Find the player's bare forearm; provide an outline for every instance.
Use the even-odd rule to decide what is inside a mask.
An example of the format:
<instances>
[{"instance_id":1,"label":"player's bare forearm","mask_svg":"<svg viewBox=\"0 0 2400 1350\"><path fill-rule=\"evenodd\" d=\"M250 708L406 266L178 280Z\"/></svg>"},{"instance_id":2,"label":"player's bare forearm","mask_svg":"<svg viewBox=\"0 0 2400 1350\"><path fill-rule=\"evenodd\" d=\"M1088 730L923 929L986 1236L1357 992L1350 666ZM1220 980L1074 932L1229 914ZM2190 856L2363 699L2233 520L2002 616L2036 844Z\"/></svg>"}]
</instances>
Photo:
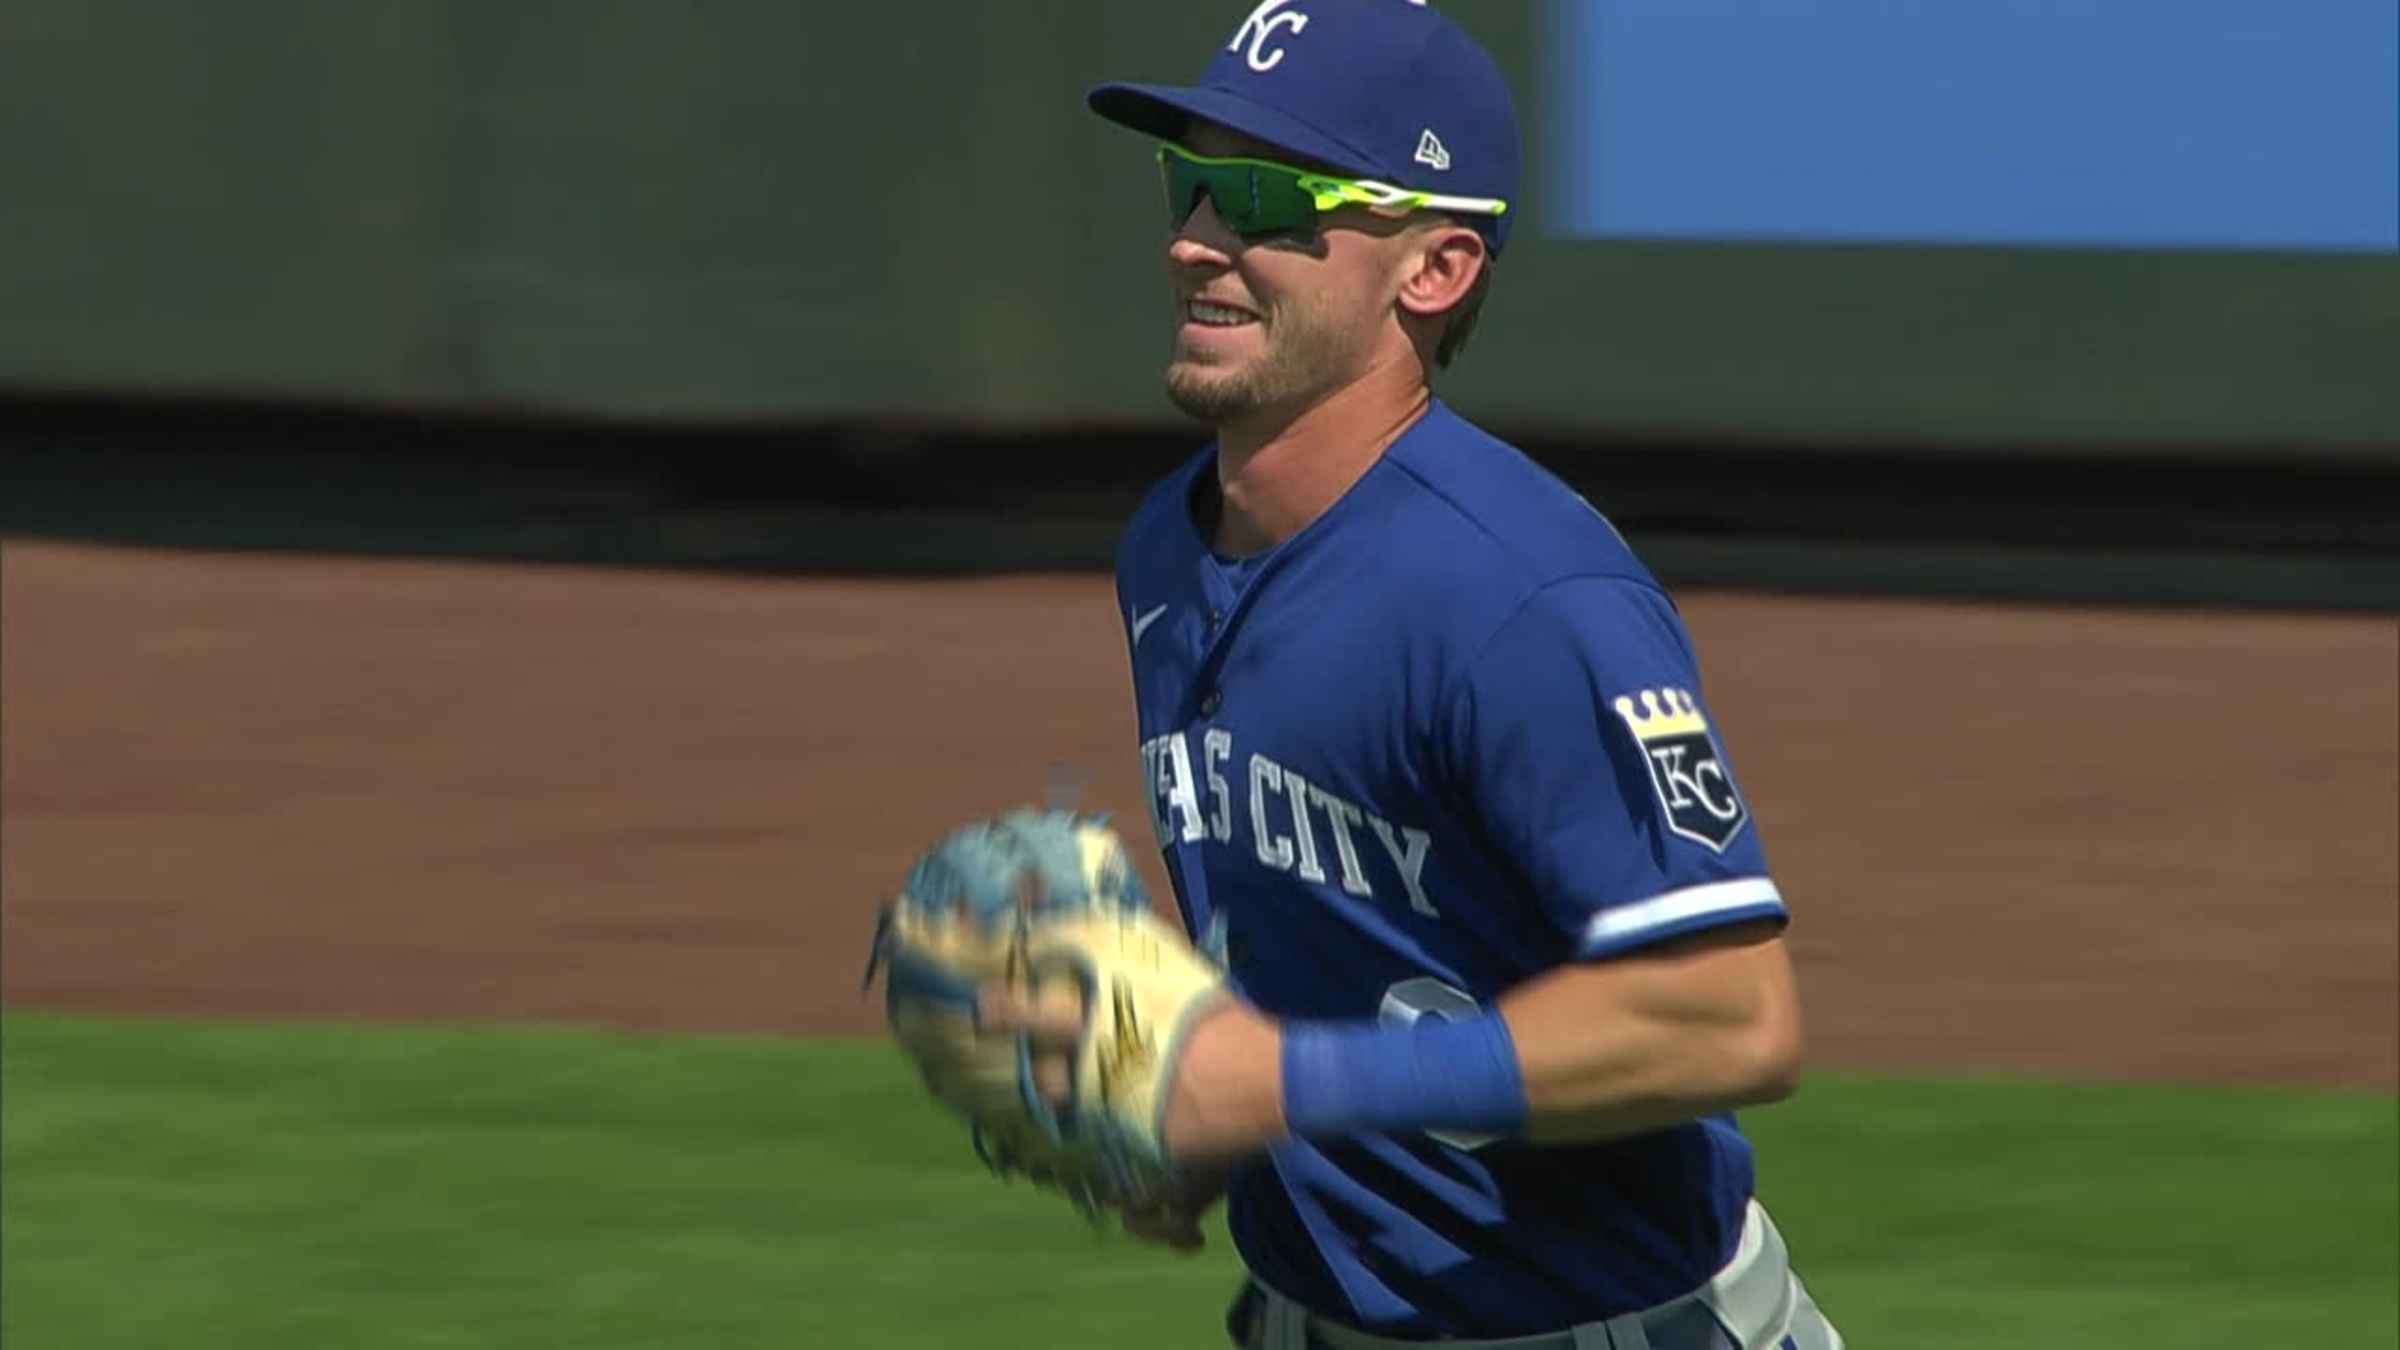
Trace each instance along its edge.
<instances>
[{"instance_id":1,"label":"player's bare forearm","mask_svg":"<svg viewBox=\"0 0 2400 1350\"><path fill-rule=\"evenodd\" d=\"M1552 1141L1611 1138L1662 1128L1694 1117L1780 1099L1794 1090L1801 1060L1801 1026L1791 962L1771 923L1731 926L1616 960L1559 967L1509 993L1497 1005L1513 1039L1528 1109L1527 1138ZM1237 1001L1205 1019L1192 1035L1165 1124L1168 1144L1180 1157L1223 1159L1257 1152L1285 1134L1281 1030L1274 1020Z\"/></svg>"},{"instance_id":2,"label":"player's bare forearm","mask_svg":"<svg viewBox=\"0 0 2400 1350\"><path fill-rule=\"evenodd\" d=\"M1234 999L1200 1023L1191 1034L1163 1130L1169 1148L1178 1158L1217 1164L1261 1151L1287 1132L1282 1106L1280 1029L1274 1021L1247 1004Z\"/></svg>"},{"instance_id":3,"label":"player's bare forearm","mask_svg":"<svg viewBox=\"0 0 2400 1350\"><path fill-rule=\"evenodd\" d=\"M1661 1128L1698 1116L1781 1099L1794 1091L1802 1058L1801 1020L1789 957L1770 924L1735 925L1620 959L1560 967L1513 991L1498 1002L1516 1047L1529 1109L1528 1137L1556 1141L1616 1137Z\"/></svg>"}]
</instances>

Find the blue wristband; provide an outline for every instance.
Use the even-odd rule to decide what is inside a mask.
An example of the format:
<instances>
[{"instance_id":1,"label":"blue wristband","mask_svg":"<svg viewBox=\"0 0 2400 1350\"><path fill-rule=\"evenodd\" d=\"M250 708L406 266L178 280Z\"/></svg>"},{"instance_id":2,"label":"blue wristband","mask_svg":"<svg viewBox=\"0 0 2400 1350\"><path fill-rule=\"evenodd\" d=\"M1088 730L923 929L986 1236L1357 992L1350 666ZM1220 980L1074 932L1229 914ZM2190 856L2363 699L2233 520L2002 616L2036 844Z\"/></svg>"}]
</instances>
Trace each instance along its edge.
<instances>
[{"instance_id":1,"label":"blue wristband","mask_svg":"<svg viewBox=\"0 0 2400 1350\"><path fill-rule=\"evenodd\" d=\"M1363 1022L1290 1022L1283 1027L1281 1071L1284 1116L1291 1132L1302 1137L1429 1130L1507 1133L1521 1129L1530 1113L1512 1039L1500 1014L1488 1012L1454 1021L1428 1014L1402 1026Z\"/></svg>"}]
</instances>

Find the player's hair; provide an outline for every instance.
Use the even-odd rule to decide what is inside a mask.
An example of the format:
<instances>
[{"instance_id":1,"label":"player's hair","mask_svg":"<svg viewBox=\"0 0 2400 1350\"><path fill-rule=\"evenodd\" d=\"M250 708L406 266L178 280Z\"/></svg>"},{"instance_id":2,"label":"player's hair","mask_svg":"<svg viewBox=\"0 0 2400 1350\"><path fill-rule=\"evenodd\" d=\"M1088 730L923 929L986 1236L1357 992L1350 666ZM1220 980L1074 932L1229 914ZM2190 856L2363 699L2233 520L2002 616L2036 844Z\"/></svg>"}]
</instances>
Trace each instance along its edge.
<instances>
[{"instance_id":1,"label":"player's hair","mask_svg":"<svg viewBox=\"0 0 2400 1350\"><path fill-rule=\"evenodd\" d=\"M1478 276L1469 290L1451 310L1435 351L1436 369L1447 369L1466 347L1475 330L1482 309L1492 285L1494 268L1493 260L1487 255Z\"/></svg>"}]
</instances>

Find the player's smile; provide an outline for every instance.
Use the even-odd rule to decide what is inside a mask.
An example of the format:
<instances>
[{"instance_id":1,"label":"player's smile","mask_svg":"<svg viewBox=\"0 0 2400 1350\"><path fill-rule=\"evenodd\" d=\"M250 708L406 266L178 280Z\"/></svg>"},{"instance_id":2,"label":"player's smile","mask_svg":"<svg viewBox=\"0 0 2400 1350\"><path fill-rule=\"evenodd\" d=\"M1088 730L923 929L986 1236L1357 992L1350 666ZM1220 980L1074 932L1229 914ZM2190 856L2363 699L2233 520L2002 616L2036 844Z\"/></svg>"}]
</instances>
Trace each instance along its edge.
<instances>
[{"instance_id":1,"label":"player's smile","mask_svg":"<svg viewBox=\"0 0 2400 1350\"><path fill-rule=\"evenodd\" d=\"M1193 298L1184 304L1184 317L1186 326L1207 329L1223 329L1245 326L1258 321L1258 316L1246 309L1231 305Z\"/></svg>"},{"instance_id":2,"label":"player's smile","mask_svg":"<svg viewBox=\"0 0 2400 1350\"><path fill-rule=\"evenodd\" d=\"M1219 299L1194 296L1184 299L1179 307L1178 346L1180 354L1197 355L1228 350L1247 337L1248 330L1259 328L1263 321L1256 311L1246 306Z\"/></svg>"},{"instance_id":3,"label":"player's smile","mask_svg":"<svg viewBox=\"0 0 2400 1350\"><path fill-rule=\"evenodd\" d=\"M1196 298L1186 302L1186 320L1208 327L1229 327L1255 321L1256 316L1247 310L1236 306Z\"/></svg>"}]
</instances>

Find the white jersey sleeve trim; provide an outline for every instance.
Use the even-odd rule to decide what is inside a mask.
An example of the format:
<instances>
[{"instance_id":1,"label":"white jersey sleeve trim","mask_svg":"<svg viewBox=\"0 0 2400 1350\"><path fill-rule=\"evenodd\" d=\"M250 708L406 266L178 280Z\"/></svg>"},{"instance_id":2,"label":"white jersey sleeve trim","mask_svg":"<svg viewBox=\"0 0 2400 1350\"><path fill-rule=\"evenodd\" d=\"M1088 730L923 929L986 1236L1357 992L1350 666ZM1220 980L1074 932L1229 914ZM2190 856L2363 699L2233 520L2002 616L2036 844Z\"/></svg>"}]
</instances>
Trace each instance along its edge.
<instances>
[{"instance_id":1,"label":"white jersey sleeve trim","mask_svg":"<svg viewBox=\"0 0 2400 1350\"><path fill-rule=\"evenodd\" d=\"M1724 918L1740 913L1747 917L1784 912L1781 895L1771 879L1759 877L1707 884L1668 892L1635 903L1613 907L1593 916L1583 933L1582 946L1585 951L1622 947L1665 930L1706 926L1692 921Z\"/></svg>"}]
</instances>

